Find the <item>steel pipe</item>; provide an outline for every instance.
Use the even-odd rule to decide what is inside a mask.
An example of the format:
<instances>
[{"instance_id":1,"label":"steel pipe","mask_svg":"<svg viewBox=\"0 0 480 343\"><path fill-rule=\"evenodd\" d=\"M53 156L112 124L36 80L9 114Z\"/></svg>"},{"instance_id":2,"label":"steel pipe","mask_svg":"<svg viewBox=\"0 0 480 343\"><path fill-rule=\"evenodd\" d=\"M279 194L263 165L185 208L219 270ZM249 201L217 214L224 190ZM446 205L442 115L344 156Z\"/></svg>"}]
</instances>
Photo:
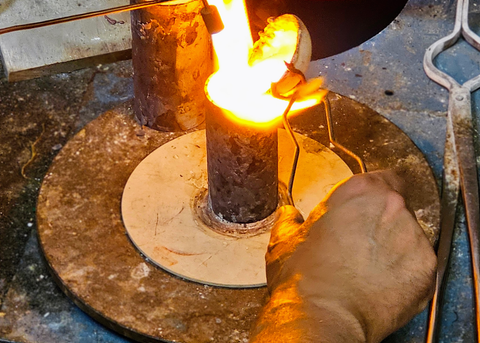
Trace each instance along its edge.
<instances>
[{"instance_id":1,"label":"steel pipe","mask_svg":"<svg viewBox=\"0 0 480 343\"><path fill-rule=\"evenodd\" d=\"M276 210L278 202L278 148L277 125L264 126L248 124L235 120L230 112L217 106L209 100L206 106L206 133L207 155L208 185L208 199L209 205L215 214L221 219L236 223L251 223L264 219Z\"/></svg>"}]
</instances>

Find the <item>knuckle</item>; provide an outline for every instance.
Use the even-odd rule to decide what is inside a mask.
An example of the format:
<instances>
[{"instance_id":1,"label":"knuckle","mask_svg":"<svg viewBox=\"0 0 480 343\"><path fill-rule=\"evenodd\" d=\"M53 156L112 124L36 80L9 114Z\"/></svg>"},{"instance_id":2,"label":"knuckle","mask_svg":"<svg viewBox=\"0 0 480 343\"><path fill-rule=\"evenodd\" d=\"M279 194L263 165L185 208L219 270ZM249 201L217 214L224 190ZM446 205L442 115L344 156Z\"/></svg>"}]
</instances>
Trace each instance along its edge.
<instances>
[{"instance_id":1,"label":"knuckle","mask_svg":"<svg viewBox=\"0 0 480 343\"><path fill-rule=\"evenodd\" d=\"M399 210L406 209L406 203L404 197L397 192L393 190L389 190L386 194L385 196L387 203L393 207L395 209Z\"/></svg>"},{"instance_id":2,"label":"knuckle","mask_svg":"<svg viewBox=\"0 0 480 343\"><path fill-rule=\"evenodd\" d=\"M389 190L383 194L383 199L385 208L383 217L386 219L390 219L392 220L396 218L400 215L404 214L408 211L405 200L400 194L393 190ZM413 216L411 220L414 220Z\"/></svg>"}]
</instances>

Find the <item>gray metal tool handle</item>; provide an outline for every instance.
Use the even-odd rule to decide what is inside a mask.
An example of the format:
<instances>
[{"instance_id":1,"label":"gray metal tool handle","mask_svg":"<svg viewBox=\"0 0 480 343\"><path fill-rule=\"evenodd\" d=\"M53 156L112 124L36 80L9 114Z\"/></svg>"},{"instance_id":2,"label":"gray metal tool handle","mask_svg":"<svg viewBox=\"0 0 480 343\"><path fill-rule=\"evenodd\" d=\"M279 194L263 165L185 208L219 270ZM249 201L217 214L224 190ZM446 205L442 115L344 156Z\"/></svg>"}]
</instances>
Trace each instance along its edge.
<instances>
[{"instance_id":1,"label":"gray metal tool handle","mask_svg":"<svg viewBox=\"0 0 480 343\"><path fill-rule=\"evenodd\" d=\"M434 295L430 305L430 310L427 335L426 343L432 343L437 342L438 336L441 307L444 292L447 267L451 250L452 239L455 226L455 219L460 187L460 176L455 145L455 137L453 131L453 124L451 119L452 115L448 115L447 120L446 140L444 154L444 160L443 181L442 183L440 233L437 252L438 264L436 279L436 286Z\"/></svg>"},{"instance_id":2,"label":"gray metal tool handle","mask_svg":"<svg viewBox=\"0 0 480 343\"><path fill-rule=\"evenodd\" d=\"M450 115L452 119L456 150L460 174L460 181L465 209L471 254L475 301L476 312L477 338L480 342L480 282L479 278L480 272L480 217L479 212L480 208L479 197L478 178L476 163L476 158L474 146L470 88L464 87L456 87L450 91Z\"/></svg>"}]
</instances>

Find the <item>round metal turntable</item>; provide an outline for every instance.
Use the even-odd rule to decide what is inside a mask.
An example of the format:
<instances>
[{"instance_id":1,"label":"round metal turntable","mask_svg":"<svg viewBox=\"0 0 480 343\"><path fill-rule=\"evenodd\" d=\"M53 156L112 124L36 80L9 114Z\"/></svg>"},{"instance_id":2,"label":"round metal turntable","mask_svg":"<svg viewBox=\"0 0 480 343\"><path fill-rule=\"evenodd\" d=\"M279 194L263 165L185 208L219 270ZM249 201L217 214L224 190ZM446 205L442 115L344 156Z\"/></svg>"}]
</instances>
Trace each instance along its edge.
<instances>
[{"instance_id":1,"label":"round metal turntable","mask_svg":"<svg viewBox=\"0 0 480 343\"><path fill-rule=\"evenodd\" d=\"M122 198L122 218L128 235L136 247L154 264L182 278L210 285L229 287L257 287L266 285L265 256L270 237L270 230L275 221L275 213L260 221L248 224L236 224L223 221L215 216L207 202L207 172L205 130L199 130L179 137L161 146L145 158L137 167L128 179ZM305 217L318 203L336 183L352 175L347 165L333 152L319 143L303 135L295 134L300 147L300 154L293 192L294 204ZM286 185L289 179L294 150L294 146L286 131L281 128L278 132L278 153L279 157L278 178L281 183L279 206L285 203L281 197L286 198ZM253 228L253 234L238 234L238 230L246 231ZM215 225L228 229L226 233L214 226Z\"/></svg>"},{"instance_id":2,"label":"round metal turntable","mask_svg":"<svg viewBox=\"0 0 480 343\"><path fill-rule=\"evenodd\" d=\"M262 306L266 295L266 288L229 288L209 286L179 278L153 264L141 254L128 238L121 216L121 200L127 180L141 161L156 149L182 135L150 130L141 131L133 116L130 103L105 113L85 127L66 145L55 159L43 182L37 206L37 218L40 243L51 271L62 290L81 308L98 321L124 335L140 341L217 342L247 342L250 328ZM407 196L421 225L433 243L438 235L439 213L439 199L436 182L425 158L415 145L400 129L377 113L361 104L340 95L330 94L335 131L338 141L363 158L369 171L394 168L409 184ZM317 106L292 119L294 130L328 147L328 138L323 106ZM353 171L358 172L356 162L337 152Z\"/></svg>"}]
</instances>

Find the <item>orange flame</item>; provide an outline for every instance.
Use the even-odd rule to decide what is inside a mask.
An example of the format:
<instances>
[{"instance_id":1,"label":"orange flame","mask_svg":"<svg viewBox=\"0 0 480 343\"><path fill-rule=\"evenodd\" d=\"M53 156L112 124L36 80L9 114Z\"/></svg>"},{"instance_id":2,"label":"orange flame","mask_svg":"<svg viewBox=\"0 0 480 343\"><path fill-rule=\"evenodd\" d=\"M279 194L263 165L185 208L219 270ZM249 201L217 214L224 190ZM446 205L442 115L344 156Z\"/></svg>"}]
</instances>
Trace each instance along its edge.
<instances>
[{"instance_id":1,"label":"orange flame","mask_svg":"<svg viewBox=\"0 0 480 343\"><path fill-rule=\"evenodd\" d=\"M224 30L212 36L213 44L217 58L218 71L209 78L206 85L206 92L209 99L216 105L233 114L233 119L252 124L264 124L268 125L280 118L288 105L288 101L273 97L269 92L272 82L277 82L287 70L285 65L285 61L291 62L297 43L297 33L293 30L278 31L272 46L266 46L265 52L268 56L270 47L274 52L271 56L256 63L251 61L249 65L250 52L253 46L245 4L243 0L210 0L209 3L217 7L225 26ZM317 93L296 102L290 111L296 111L310 107L319 103L324 93Z\"/></svg>"}]
</instances>

